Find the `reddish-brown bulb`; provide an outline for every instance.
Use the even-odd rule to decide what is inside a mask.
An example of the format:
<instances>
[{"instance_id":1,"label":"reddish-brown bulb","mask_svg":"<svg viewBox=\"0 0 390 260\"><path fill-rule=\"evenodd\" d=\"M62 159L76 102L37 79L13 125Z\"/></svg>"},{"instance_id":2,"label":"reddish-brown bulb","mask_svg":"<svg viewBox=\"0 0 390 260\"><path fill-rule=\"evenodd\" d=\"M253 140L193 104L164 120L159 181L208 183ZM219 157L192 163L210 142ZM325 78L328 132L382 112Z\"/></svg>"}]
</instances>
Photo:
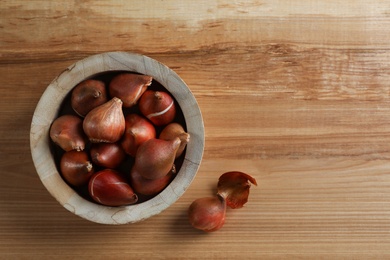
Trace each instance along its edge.
<instances>
[{"instance_id":1,"label":"reddish-brown bulb","mask_svg":"<svg viewBox=\"0 0 390 260\"><path fill-rule=\"evenodd\" d=\"M172 97L166 92L160 91L147 90L142 96L139 102L139 108L142 114L146 117L151 121L152 121L154 125L159 126L165 125L172 122L176 114L176 110L175 103Z\"/></svg>"},{"instance_id":2,"label":"reddish-brown bulb","mask_svg":"<svg viewBox=\"0 0 390 260\"><path fill-rule=\"evenodd\" d=\"M126 153L134 157L135 157L137 150L140 145L148 140L156 137L156 132L155 128L150 121L143 117L137 114L128 114L125 118L125 131L122 139L121 144Z\"/></svg>"},{"instance_id":3,"label":"reddish-brown bulb","mask_svg":"<svg viewBox=\"0 0 390 260\"><path fill-rule=\"evenodd\" d=\"M226 203L223 197L219 196L213 197L207 197L198 199L193 201L188 210L188 215L190 224L195 228L202 230L206 232L211 232L219 230L223 226L225 222L226 207Z\"/></svg>"},{"instance_id":4,"label":"reddish-brown bulb","mask_svg":"<svg viewBox=\"0 0 390 260\"><path fill-rule=\"evenodd\" d=\"M88 188L89 193L92 198L97 202L104 205L109 206L120 206L132 204L137 203L138 197L133 190L124 177L118 172L114 170L110 169L106 169L96 173L90 178Z\"/></svg>"},{"instance_id":5,"label":"reddish-brown bulb","mask_svg":"<svg viewBox=\"0 0 390 260\"><path fill-rule=\"evenodd\" d=\"M89 159L87 152L81 151L72 150L65 153L62 155L60 163L60 168L61 174L66 181L70 184L74 186L81 186L87 184L90 178L94 172L94 168L92 164Z\"/></svg>"}]
</instances>

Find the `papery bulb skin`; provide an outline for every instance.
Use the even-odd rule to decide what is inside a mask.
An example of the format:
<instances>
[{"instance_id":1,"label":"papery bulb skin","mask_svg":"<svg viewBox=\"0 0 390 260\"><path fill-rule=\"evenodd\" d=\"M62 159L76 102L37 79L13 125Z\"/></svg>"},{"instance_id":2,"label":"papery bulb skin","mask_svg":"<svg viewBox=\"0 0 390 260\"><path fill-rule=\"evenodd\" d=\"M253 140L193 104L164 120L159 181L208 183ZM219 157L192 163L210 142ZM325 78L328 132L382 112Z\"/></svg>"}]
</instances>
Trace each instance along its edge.
<instances>
[{"instance_id":1,"label":"papery bulb skin","mask_svg":"<svg viewBox=\"0 0 390 260\"><path fill-rule=\"evenodd\" d=\"M147 141L140 145L137 151L135 159L134 169L142 176L147 179L157 179L161 178L169 173L173 166L177 150L179 147L181 142L179 138L174 138L176 139L168 141L159 139L151 139Z\"/></svg>"},{"instance_id":2,"label":"papery bulb skin","mask_svg":"<svg viewBox=\"0 0 390 260\"><path fill-rule=\"evenodd\" d=\"M83 81L76 86L72 91L71 98L71 106L73 109L79 116L84 117L93 109L107 102L108 100L106 88L104 82L97 80L92 79L88 79Z\"/></svg>"},{"instance_id":3,"label":"papery bulb skin","mask_svg":"<svg viewBox=\"0 0 390 260\"><path fill-rule=\"evenodd\" d=\"M123 162L126 157L126 154L121 145L117 142L118 143L92 143L90 151L92 162L95 164L103 167L112 169L116 168Z\"/></svg>"},{"instance_id":4,"label":"papery bulb skin","mask_svg":"<svg viewBox=\"0 0 390 260\"><path fill-rule=\"evenodd\" d=\"M172 140L177 137L179 137L181 141L180 147L179 148L176 154L176 158L178 158L183 153L185 148L187 144L190 140L190 136L179 123L177 123L173 122L164 127L162 131L159 136L159 139L168 140Z\"/></svg>"},{"instance_id":5,"label":"papery bulb skin","mask_svg":"<svg viewBox=\"0 0 390 260\"><path fill-rule=\"evenodd\" d=\"M51 126L50 131L50 136L51 140L65 151L69 151L74 150L80 151L84 150L87 142L87 139L83 131L83 124L82 119L77 116L73 115L63 115L54 120Z\"/></svg>"},{"instance_id":6,"label":"papery bulb skin","mask_svg":"<svg viewBox=\"0 0 390 260\"><path fill-rule=\"evenodd\" d=\"M70 150L72 151L65 152L62 156L60 162L60 171L63 178L70 184L77 187L87 184L90 178L94 172L94 168L90 160L88 155L86 151L82 151Z\"/></svg>"},{"instance_id":7,"label":"papery bulb skin","mask_svg":"<svg viewBox=\"0 0 390 260\"><path fill-rule=\"evenodd\" d=\"M93 200L100 204L108 206L121 206L133 204L138 201L138 197L124 177L118 172L114 170L110 169L105 169L96 173L91 177L89 181L88 188L89 193Z\"/></svg>"},{"instance_id":8,"label":"papery bulb skin","mask_svg":"<svg viewBox=\"0 0 390 260\"><path fill-rule=\"evenodd\" d=\"M158 126L162 126L172 122L174 120L176 113L176 106L174 101L172 97L168 93L161 91L147 90L142 96L139 101L139 108L142 114L150 120L154 125Z\"/></svg>"},{"instance_id":9,"label":"papery bulb skin","mask_svg":"<svg viewBox=\"0 0 390 260\"><path fill-rule=\"evenodd\" d=\"M224 199L220 196L216 196L214 197L207 197L198 199L192 202L188 210L188 216L190 224L195 228L207 232L211 232L219 230L223 226L225 222L226 208L226 203Z\"/></svg>"},{"instance_id":10,"label":"papery bulb skin","mask_svg":"<svg viewBox=\"0 0 390 260\"><path fill-rule=\"evenodd\" d=\"M130 174L130 182L132 187L137 194L140 194L150 196L156 195L166 188L171 181L174 176L174 174L172 170L166 175L160 178L156 179L147 179L145 178L135 170L137 169L133 167Z\"/></svg>"},{"instance_id":11,"label":"papery bulb skin","mask_svg":"<svg viewBox=\"0 0 390 260\"><path fill-rule=\"evenodd\" d=\"M152 138L156 138L156 132L155 128L152 123L145 118L137 114L128 114L125 118L125 131L123 136L121 140L121 144L126 153L133 157L135 157L137 151L139 146L143 143Z\"/></svg>"},{"instance_id":12,"label":"papery bulb skin","mask_svg":"<svg viewBox=\"0 0 390 260\"><path fill-rule=\"evenodd\" d=\"M152 78L151 76L135 74L131 73L121 73L113 78L110 82L109 87L109 92L111 97L117 97L123 101L123 107L127 107L126 108L134 106L142 95L152 83Z\"/></svg>"},{"instance_id":13,"label":"papery bulb skin","mask_svg":"<svg viewBox=\"0 0 390 260\"><path fill-rule=\"evenodd\" d=\"M112 143L117 142L122 136L124 132L125 128L125 120L124 115L122 109L122 101L118 98L115 97L110 100L102 105L95 108L88 113L84 119L83 124L83 128L85 133L89 139L93 143L103 142Z\"/></svg>"},{"instance_id":14,"label":"papery bulb skin","mask_svg":"<svg viewBox=\"0 0 390 260\"><path fill-rule=\"evenodd\" d=\"M256 179L250 175L239 171L229 171L231 172L226 172L220 176L218 181L217 188L217 193L221 196L225 198L227 206L233 209L241 208L247 203L249 195L251 184L257 185Z\"/></svg>"}]
</instances>

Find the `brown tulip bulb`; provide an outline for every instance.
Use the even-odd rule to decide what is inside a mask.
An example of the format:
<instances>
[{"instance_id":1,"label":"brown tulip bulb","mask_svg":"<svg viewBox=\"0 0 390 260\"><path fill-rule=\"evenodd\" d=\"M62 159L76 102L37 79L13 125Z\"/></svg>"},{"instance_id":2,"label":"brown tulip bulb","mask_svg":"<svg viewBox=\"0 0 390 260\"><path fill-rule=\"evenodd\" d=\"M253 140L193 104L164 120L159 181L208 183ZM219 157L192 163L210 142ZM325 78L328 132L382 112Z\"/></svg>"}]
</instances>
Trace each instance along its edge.
<instances>
[{"instance_id":1,"label":"brown tulip bulb","mask_svg":"<svg viewBox=\"0 0 390 260\"><path fill-rule=\"evenodd\" d=\"M53 142L59 146L65 151L69 151L74 150L80 151L84 150L86 145L87 139L83 131L82 123L82 119L77 116L73 115L63 115L54 120L51 126L50 131L50 137Z\"/></svg>"},{"instance_id":2,"label":"brown tulip bulb","mask_svg":"<svg viewBox=\"0 0 390 260\"><path fill-rule=\"evenodd\" d=\"M105 169L96 173L91 177L89 181L88 188L89 193L93 200L103 205L110 206L120 206L132 204L136 203L138 201L138 197L133 190L124 177L118 172L114 170L110 169Z\"/></svg>"},{"instance_id":3,"label":"brown tulip bulb","mask_svg":"<svg viewBox=\"0 0 390 260\"><path fill-rule=\"evenodd\" d=\"M108 101L106 88L105 84L101 81L92 79L87 80L83 81L76 86L72 91L71 98L71 106L76 113L84 118L87 114L87 113L96 107L102 105Z\"/></svg>"},{"instance_id":4,"label":"brown tulip bulb","mask_svg":"<svg viewBox=\"0 0 390 260\"><path fill-rule=\"evenodd\" d=\"M175 158L177 150L179 147L181 142L179 138L175 138L174 140L169 140L169 141L158 139L151 139L147 141L140 145L136 154L134 166L134 170L138 172L142 176L147 179L158 179L163 177L169 173L172 168Z\"/></svg>"},{"instance_id":5,"label":"brown tulip bulb","mask_svg":"<svg viewBox=\"0 0 390 260\"><path fill-rule=\"evenodd\" d=\"M198 199L192 202L188 210L188 217L190 223L194 228L202 230L206 232L211 232L219 230L223 226L225 222L226 208L226 202L224 198L218 195L214 197L207 197Z\"/></svg>"},{"instance_id":6,"label":"brown tulip bulb","mask_svg":"<svg viewBox=\"0 0 390 260\"><path fill-rule=\"evenodd\" d=\"M114 97L109 101L95 108L88 113L84 119L83 124L83 128L85 133L89 139L93 143L103 142L112 143L117 142L122 136L124 132L125 128L125 122L124 115L122 109L122 101L118 98Z\"/></svg>"},{"instance_id":7,"label":"brown tulip bulb","mask_svg":"<svg viewBox=\"0 0 390 260\"><path fill-rule=\"evenodd\" d=\"M139 146L143 143L148 140L156 137L156 131L154 126L145 118L137 114L128 114L125 118L125 131L122 139L121 144L126 153L134 157Z\"/></svg>"},{"instance_id":8,"label":"brown tulip bulb","mask_svg":"<svg viewBox=\"0 0 390 260\"><path fill-rule=\"evenodd\" d=\"M123 149L121 145L118 143L93 143L90 150L92 162L100 166L113 169L119 166L124 160L126 156L126 154Z\"/></svg>"},{"instance_id":9,"label":"brown tulip bulb","mask_svg":"<svg viewBox=\"0 0 390 260\"><path fill-rule=\"evenodd\" d=\"M174 170L168 171L170 172L166 175L160 178L156 179L147 179L143 177L140 173L136 171L135 167L133 167L130 174L130 179L131 185L134 190L137 194L148 195L148 196L153 195L155 195L159 193L168 186L174 175Z\"/></svg>"},{"instance_id":10,"label":"brown tulip bulb","mask_svg":"<svg viewBox=\"0 0 390 260\"><path fill-rule=\"evenodd\" d=\"M164 128L160 134L159 138L165 140L172 140L177 137L179 137L181 141L180 147L179 148L176 154L176 158L178 158L183 152L187 144L190 140L190 136L179 123L171 123L164 127Z\"/></svg>"},{"instance_id":11,"label":"brown tulip bulb","mask_svg":"<svg viewBox=\"0 0 390 260\"><path fill-rule=\"evenodd\" d=\"M148 86L150 86L152 82L152 76L143 75L128 73L121 73L112 79L109 85L109 92L111 97L117 97L123 101L123 107L130 107L136 104L139 99L146 90Z\"/></svg>"},{"instance_id":12,"label":"brown tulip bulb","mask_svg":"<svg viewBox=\"0 0 390 260\"><path fill-rule=\"evenodd\" d=\"M154 125L159 126L165 125L173 121L175 117L176 113L176 109L174 100L168 93L160 91L147 90L140 99L139 104L139 108L142 114L146 117L151 121L152 121Z\"/></svg>"},{"instance_id":13,"label":"brown tulip bulb","mask_svg":"<svg viewBox=\"0 0 390 260\"><path fill-rule=\"evenodd\" d=\"M61 174L66 181L70 184L74 186L81 186L87 184L90 178L94 172L93 166L89 159L87 152L81 151L72 150L72 151L65 152L61 158L60 163L60 168Z\"/></svg>"}]
</instances>

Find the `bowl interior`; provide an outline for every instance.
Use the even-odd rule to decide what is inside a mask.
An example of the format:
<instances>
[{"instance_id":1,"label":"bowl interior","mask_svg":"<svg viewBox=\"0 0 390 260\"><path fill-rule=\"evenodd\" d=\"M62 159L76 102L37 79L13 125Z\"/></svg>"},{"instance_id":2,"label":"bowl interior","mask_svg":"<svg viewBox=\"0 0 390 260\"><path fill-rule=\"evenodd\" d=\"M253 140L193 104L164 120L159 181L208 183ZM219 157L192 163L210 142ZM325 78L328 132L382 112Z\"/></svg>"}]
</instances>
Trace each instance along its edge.
<instances>
[{"instance_id":1,"label":"bowl interior","mask_svg":"<svg viewBox=\"0 0 390 260\"><path fill-rule=\"evenodd\" d=\"M123 52L110 52L91 56L75 63L62 72L47 88L39 101L33 116L30 135L30 143L33 160L38 174L43 184L54 198L64 207L78 216L94 222L105 224L121 224L137 222L148 218L161 212L175 202L186 190L195 176L202 158L204 145L204 128L201 113L194 96L181 78L173 71L166 66L155 60L142 55ZM133 205L118 207L109 207L100 205L86 199L70 187L62 178L57 169L56 161L58 154L54 151L49 138L49 132L51 124L58 115L64 112L64 103L66 103L72 88L85 79L95 77L109 77L118 72L125 71L138 73L152 76L154 80L169 92L173 96L180 108L179 114L185 125L191 139L187 146L186 151L180 162L180 169L168 187L156 196L143 202Z\"/></svg>"}]
</instances>

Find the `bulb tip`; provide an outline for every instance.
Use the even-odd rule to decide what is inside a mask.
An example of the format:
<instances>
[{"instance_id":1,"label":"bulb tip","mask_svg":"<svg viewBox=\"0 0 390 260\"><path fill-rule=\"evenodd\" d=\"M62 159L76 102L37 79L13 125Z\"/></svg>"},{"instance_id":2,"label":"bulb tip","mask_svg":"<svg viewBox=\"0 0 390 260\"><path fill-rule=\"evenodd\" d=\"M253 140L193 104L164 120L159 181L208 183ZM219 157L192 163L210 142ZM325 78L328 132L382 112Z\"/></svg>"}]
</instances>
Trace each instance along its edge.
<instances>
[{"instance_id":1,"label":"bulb tip","mask_svg":"<svg viewBox=\"0 0 390 260\"><path fill-rule=\"evenodd\" d=\"M116 102L120 104L124 104L123 103L121 99L117 97L113 97L112 99L115 103Z\"/></svg>"}]
</instances>

